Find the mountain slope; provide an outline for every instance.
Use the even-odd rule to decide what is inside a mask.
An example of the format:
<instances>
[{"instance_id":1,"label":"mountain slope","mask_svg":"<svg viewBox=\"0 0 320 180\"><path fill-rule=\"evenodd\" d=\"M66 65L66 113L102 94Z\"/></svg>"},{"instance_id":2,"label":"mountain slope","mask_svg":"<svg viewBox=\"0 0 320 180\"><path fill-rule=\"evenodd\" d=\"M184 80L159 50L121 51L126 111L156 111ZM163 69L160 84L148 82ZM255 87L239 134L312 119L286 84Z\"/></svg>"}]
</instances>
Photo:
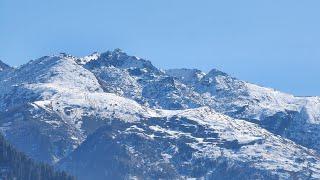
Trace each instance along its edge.
<instances>
[{"instance_id":1,"label":"mountain slope","mask_svg":"<svg viewBox=\"0 0 320 180\"><path fill-rule=\"evenodd\" d=\"M145 179L179 179L194 178L217 179L273 179L320 178L320 156L316 153L277 136L251 123L245 121L233 119L213 111L208 108L202 108L193 110L157 112L162 116L144 119L134 122L114 121L98 130L93 134L73 153L67 158L60 162L60 167L76 175L81 179L128 179L132 178Z\"/></svg>"},{"instance_id":2,"label":"mountain slope","mask_svg":"<svg viewBox=\"0 0 320 180\"><path fill-rule=\"evenodd\" d=\"M296 97L292 95L283 93L269 88L262 87L243 81L237 79L215 69L214 69L199 80L188 84L188 86L193 87L195 91L201 94L206 94L210 96L214 99L213 103L207 105L220 112L236 118L244 119L258 124L274 133L290 139L304 146L315 149L319 151L320 135L317 133L320 129L320 97ZM176 78L181 79L183 78L184 74L174 73L171 72L171 75L175 75Z\"/></svg>"},{"instance_id":3,"label":"mountain slope","mask_svg":"<svg viewBox=\"0 0 320 180\"><path fill-rule=\"evenodd\" d=\"M274 133L290 139L300 144L313 149L320 150L320 138L317 132L320 130L320 97L297 97L268 88L263 87L239 80L221 71L214 69L207 73L207 74L195 69L175 69L164 71L159 70L148 61L134 56L130 56L118 49L97 55L87 63L82 65L87 69L95 74L104 91L117 94L124 97L132 99L143 105L154 108L178 110L205 106L209 106L219 112L226 114L235 118L244 119L258 124Z\"/></svg>"},{"instance_id":4,"label":"mountain slope","mask_svg":"<svg viewBox=\"0 0 320 180\"><path fill-rule=\"evenodd\" d=\"M105 92L114 93L124 97L133 99L141 104L154 108L175 109L183 109L199 107L204 105L211 100L204 98L199 94L193 91L184 84L172 77L167 75L162 71L153 66L151 62L134 56L130 56L118 49L115 50L103 53L96 59L91 61L84 65L85 68L94 73Z\"/></svg>"},{"instance_id":5,"label":"mountain slope","mask_svg":"<svg viewBox=\"0 0 320 180\"><path fill-rule=\"evenodd\" d=\"M0 135L0 179L6 179L29 180L33 180L37 179L42 180L70 180L74 179L73 177L68 175L64 172L55 172L53 167L43 164L38 164L33 161L29 158L23 154L17 151L8 143L7 143L2 135Z\"/></svg>"},{"instance_id":6,"label":"mountain slope","mask_svg":"<svg viewBox=\"0 0 320 180\"><path fill-rule=\"evenodd\" d=\"M11 67L0 60L0 72L7 70L12 69Z\"/></svg>"},{"instance_id":7,"label":"mountain slope","mask_svg":"<svg viewBox=\"0 0 320 180\"><path fill-rule=\"evenodd\" d=\"M34 159L50 163L54 163L71 152L91 133L97 128L107 122L111 118L121 118L128 121L132 121L141 116L147 116L148 112L136 102L119 97L113 94L104 93L94 75L75 62L73 57L64 55L49 57L44 57L29 63L13 71L2 78L0 84L0 115L1 131L6 134L6 138L20 150L27 153Z\"/></svg>"}]
</instances>

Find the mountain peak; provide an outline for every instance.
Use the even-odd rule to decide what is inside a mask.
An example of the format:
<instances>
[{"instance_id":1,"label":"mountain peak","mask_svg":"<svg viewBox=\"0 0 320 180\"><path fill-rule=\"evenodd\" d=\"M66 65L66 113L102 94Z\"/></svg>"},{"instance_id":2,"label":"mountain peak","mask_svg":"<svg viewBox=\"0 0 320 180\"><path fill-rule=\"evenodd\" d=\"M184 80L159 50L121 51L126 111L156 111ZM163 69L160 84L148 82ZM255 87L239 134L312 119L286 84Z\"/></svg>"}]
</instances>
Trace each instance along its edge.
<instances>
[{"instance_id":1,"label":"mountain peak","mask_svg":"<svg viewBox=\"0 0 320 180\"><path fill-rule=\"evenodd\" d=\"M128 57L128 56L122 49L118 48L115 49L111 51L109 50L101 54L101 57L109 59L119 59Z\"/></svg>"},{"instance_id":2,"label":"mountain peak","mask_svg":"<svg viewBox=\"0 0 320 180\"><path fill-rule=\"evenodd\" d=\"M59 57L59 58L70 59L76 60L78 58L70 54L63 52L61 52L57 55L53 55Z\"/></svg>"},{"instance_id":3,"label":"mountain peak","mask_svg":"<svg viewBox=\"0 0 320 180\"><path fill-rule=\"evenodd\" d=\"M0 72L5 70L12 69L12 67L11 67L0 60Z\"/></svg>"},{"instance_id":4,"label":"mountain peak","mask_svg":"<svg viewBox=\"0 0 320 180\"><path fill-rule=\"evenodd\" d=\"M212 76L214 77L219 76L230 76L228 74L219 70L214 68L215 69L210 70L207 74L207 76L213 77Z\"/></svg>"},{"instance_id":5,"label":"mountain peak","mask_svg":"<svg viewBox=\"0 0 320 180\"><path fill-rule=\"evenodd\" d=\"M160 73L160 70L153 66L151 62L148 60L134 56L129 55L120 49L118 48L112 51L108 51L100 54L98 58L94 61L91 61L85 65L89 68L96 68L106 66L112 66L123 69L144 69L150 72Z\"/></svg>"},{"instance_id":6,"label":"mountain peak","mask_svg":"<svg viewBox=\"0 0 320 180\"><path fill-rule=\"evenodd\" d=\"M100 56L100 53L96 52L94 52L91 54L77 59L76 62L81 65L84 65L90 62L91 61L97 60Z\"/></svg>"},{"instance_id":7,"label":"mountain peak","mask_svg":"<svg viewBox=\"0 0 320 180\"><path fill-rule=\"evenodd\" d=\"M118 53L116 54L123 53L124 53L122 49L118 48L117 48L113 50L113 53Z\"/></svg>"}]
</instances>

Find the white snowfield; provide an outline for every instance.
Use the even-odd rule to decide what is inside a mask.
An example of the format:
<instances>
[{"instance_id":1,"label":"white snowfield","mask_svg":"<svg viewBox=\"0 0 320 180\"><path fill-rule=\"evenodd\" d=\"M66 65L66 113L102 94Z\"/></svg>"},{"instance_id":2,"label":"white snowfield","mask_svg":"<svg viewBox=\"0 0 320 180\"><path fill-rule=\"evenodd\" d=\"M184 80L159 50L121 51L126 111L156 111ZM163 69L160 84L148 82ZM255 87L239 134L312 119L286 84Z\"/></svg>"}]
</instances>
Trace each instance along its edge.
<instances>
[{"instance_id":1,"label":"white snowfield","mask_svg":"<svg viewBox=\"0 0 320 180\"><path fill-rule=\"evenodd\" d=\"M33 158L55 164L73 154L75 149L79 148L88 137L101 127L106 126L113 121L122 121L129 124L134 123L140 124L155 118L161 121L173 118L186 119L194 124L183 123L174 128L164 127L154 124L149 127L151 131L164 133L166 138L175 139L186 137L193 140L191 144L186 141L186 145L196 150L192 156L210 159L216 159L222 156L234 161L247 163L251 167L276 175L281 179L288 179L294 176L320 179L319 133L320 113L320 97L297 97L268 88L262 87L239 80L217 70L213 70L206 74L198 70L178 69L163 72L152 66L150 62L134 56L129 56L119 50L101 54L97 53L81 58L63 54L43 57L16 68L0 73L0 129L7 139L20 150L25 152ZM182 128L189 127L196 127L200 126L217 134L217 137L207 136L197 137ZM165 162L170 163L173 154L162 152ZM153 139L156 143L155 134L144 134L145 138ZM142 133L146 130L137 128Z\"/></svg>"}]
</instances>

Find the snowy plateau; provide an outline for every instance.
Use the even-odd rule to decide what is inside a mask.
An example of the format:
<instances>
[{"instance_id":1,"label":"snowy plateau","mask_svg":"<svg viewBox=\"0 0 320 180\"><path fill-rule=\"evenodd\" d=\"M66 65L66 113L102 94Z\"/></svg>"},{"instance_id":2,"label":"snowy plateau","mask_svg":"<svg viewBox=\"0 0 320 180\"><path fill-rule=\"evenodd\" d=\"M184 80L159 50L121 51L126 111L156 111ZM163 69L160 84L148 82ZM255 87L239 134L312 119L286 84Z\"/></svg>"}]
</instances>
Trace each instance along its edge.
<instances>
[{"instance_id":1,"label":"snowy plateau","mask_svg":"<svg viewBox=\"0 0 320 180\"><path fill-rule=\"evenodd\" d=\"M81 180L126 179L224 179L320 179L320 97L298 97L243 81L215 69L205 73L196 69L178 69L162 70L152 65L150 61L135 56L131 56L119 49L102 53L97 53L84 57L77 57L63 53L56 55L42 57L14 69L0 61L0 131L7 141L36 161L48 163L61 170L65 171Z\"/></svg>"}]
</instances>

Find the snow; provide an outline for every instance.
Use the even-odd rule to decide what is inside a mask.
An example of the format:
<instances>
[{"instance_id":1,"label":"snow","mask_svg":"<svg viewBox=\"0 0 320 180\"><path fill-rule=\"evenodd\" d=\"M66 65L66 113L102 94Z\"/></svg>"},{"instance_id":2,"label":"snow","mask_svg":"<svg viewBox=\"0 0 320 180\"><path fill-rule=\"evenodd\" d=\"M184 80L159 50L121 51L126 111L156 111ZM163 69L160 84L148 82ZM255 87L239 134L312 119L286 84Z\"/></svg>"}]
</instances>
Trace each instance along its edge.
<instances>
[{"instance_id":1,"label":"snow","mask_svg":"<svg viewBox=\"0 0 320 180\"><path fill-rule=\"evenodd\" d=\"M91 61L97 60L100 56L100 54L96 52L92 53L91 55L85 56L81 58L79 58L75 61L79 64L82 65L84 65L90 62Z\"/></svg>"}]
</instances>

